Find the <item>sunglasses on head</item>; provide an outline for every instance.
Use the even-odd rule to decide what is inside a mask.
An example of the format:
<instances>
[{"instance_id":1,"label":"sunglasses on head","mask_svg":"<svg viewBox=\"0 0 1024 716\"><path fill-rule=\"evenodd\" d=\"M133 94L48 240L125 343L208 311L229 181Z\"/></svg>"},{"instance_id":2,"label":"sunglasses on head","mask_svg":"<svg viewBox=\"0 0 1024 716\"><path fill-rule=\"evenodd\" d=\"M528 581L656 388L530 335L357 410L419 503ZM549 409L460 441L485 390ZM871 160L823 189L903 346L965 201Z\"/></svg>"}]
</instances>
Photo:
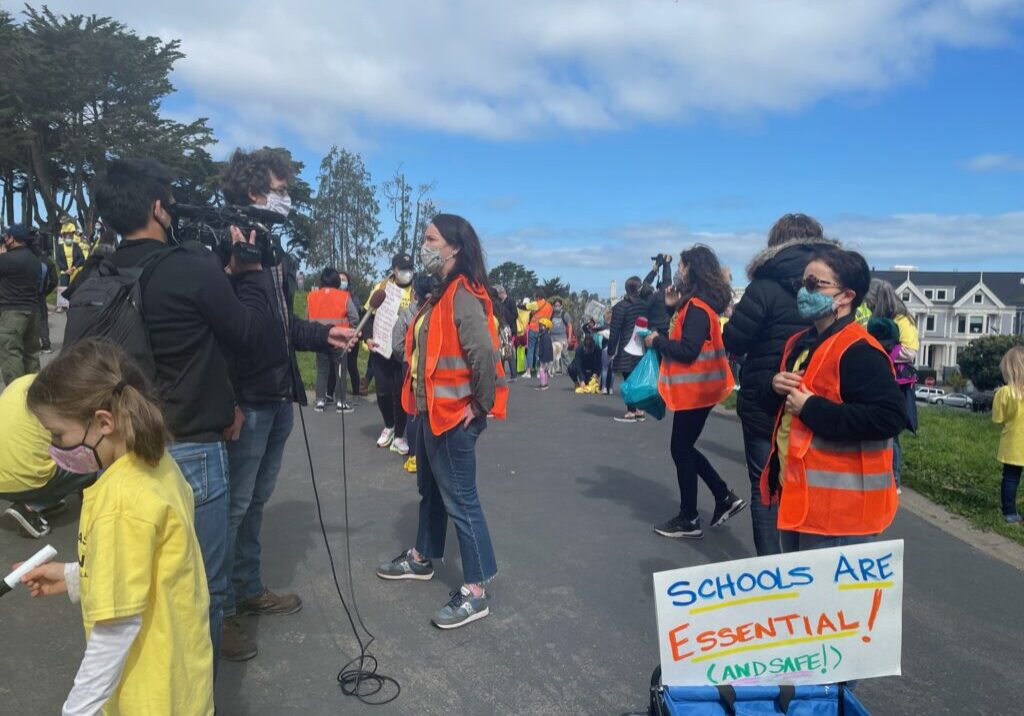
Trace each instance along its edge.
<instances>
[{"instance_id":1,"label":"sunglasses on head","mask_svg":"<svg viewBox=\"0 0 1024 716\"><path fill-rule=\"evenodd\" d=\"M802 284L807 290L809 292L813 293L817 291L821 288L839 288L838 284L832 282L819 279L816 276L810 275L802 280Z\"/></svg>"}]
</instances>

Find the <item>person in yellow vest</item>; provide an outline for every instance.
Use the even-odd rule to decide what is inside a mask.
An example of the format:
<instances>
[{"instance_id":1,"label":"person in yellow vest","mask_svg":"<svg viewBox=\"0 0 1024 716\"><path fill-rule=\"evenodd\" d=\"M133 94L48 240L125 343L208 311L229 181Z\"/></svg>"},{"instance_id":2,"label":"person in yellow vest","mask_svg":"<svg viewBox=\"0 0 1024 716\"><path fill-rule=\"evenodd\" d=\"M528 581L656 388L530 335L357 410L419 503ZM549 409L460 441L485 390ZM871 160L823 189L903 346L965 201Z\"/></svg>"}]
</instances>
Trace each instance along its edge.
<instances>
[{"instance_id":1,"label":"person in yellow vest","mask_svg":"<svg viewBox=\"0 0 1024 716\"><path fill-rule=\"evenodd\" d=\"M68 307L68 301L62 297L72 279L85 263L85 258L80 247L74 240L74 224L67 224L61 228L60 242L55 251L59 278L57 302L57 311L61 312Z\"/></svg>"},{"instance_id":2,"label":"person in yellow vest","mask_svg":"<svg viewBox=\"0 0 1024 716\"><path fill-rule=\"evenodd\" d=\"M534 378L539 375L538 366L539 362L538 355L538 344L541 334L540 319L546 319L551 320L554 311L553 307L546 299L543 289L538 289L535 294L535 301L525 301L523 305L531 314L528 323L526 369Z\"/></svg>"},{"instance_id":3,"label":"person in yellow vest","mask_svg":"<svg viewBox=\"0 0 1024 716\"><path fill-rule=\"evenodd\" d=\"M377 447L405 456L409 455L409 446L405 436L407 415L401 404L401 393L403 377L403 357L394 355L387 345L388 358L380 353L377 344L372 338L375 318L371 318L363 334L371 337L365 341L369 351L369 361L376 387L377 404L384 420L384 427L377 440ZM391 274L385 279L376 284L370 294L371 298L377 290L385 290L388 284L395 284L401 288L400 304L395 311L394 321L400 312L408 308L413 298L414 265L410 255L398 252L393 258ZM364 307L368 310L370 303L369 297ZM380 308L377 316L386 309Z\"/></svg>"},{"instance_id":4,"label":"person in yellow vest","mask_svg":"<svg viewBox=\"0 0 1024 716\"><path fill-rule=\"evenodd\" d=\"M309 320L327 325L351 327L357 324L359 319L358 308L349 291L349 275L332 267L322 270L319 287L307 295L307 314ZM347 401L346 380L338 374L344 357L341 350L332 348L327 352L316 353L317 376L315 390L316 399L314 412L322 412L328 402L336 402L336 412L350 413L354 410Z\"/></svg>"},{"instance_id":5,"label":"person in yellow vest","mask_svg":"<svg viewBox=\"0 0 1024 716\"><path fill-rule=\"evenodd\" d=\"M697 508L698 477L704 481L715 497L715 508L710 525L715 528L746 507L747 503L732 492L709 461L695 446L712 408L730 394L734 384L723 343L719 313L729 306L732 291L725 280L717 258L707 246L697 245L682 252L672 286L666 287L665 302L672 315L667 338L653 331L643 339L647 346L658 351L662 358L659 377L659 391L668 408L674 411L670 450L675 466L680 495L680 511L667 521L654 526L655 533L670 538L702 538L703 532Z\"/></svg>"},{"instance_id":6,"label":"person in yellow vest","mask_svg":"<svg viewBox=\"0 0 1024 716\"><path fill-rule=\"evenodd\" d=\"M28 406L52 436L51 453L57 465L71 472L102 471L96 483L85 490L77 541L78 559L67 563L50 563L30 571L23 580L35 596L66 593L81 605L87 644L77 675L63 707L63 714L143 714L155 716L206 716L213 714L213 655L209 625L209 594L200 547L194 528L194 494L165 446L166 428L159 408L150 398L144 376L118 347L86 339L67 348L37 376L27 393Z\"/></svg>"},{"instance_id":7,"label":"person in yellow vest","mask_svg":"<svg viewBox=\"0 0 1024 716\"><path fill-rule=\"evenodd\" d=\"M887 529L899 505L893 471L893 439L907 426L907 417L892 362L883 348L856 319L856 312L870 285L870 272L865 259L857 253L829 247L815 252L803 273L803 285L796 296L800 316L814 325L792 336L786 344L778 373L758 391L762 407L777 411L771 452L760 480L762 504L778 503L778 524L783 552L863 543Z\"/></svg>"},{"instance_id":8,"label":"person in yellow vest","mask_svg":"<svg viewBox=\"0 0 1024 716\"><path fill-rule=\"evenodd\" d=\"M447 630L463 626L490 614L485 584L498 572L494 550L476 486L475 443L486 427L488 413L499 419L505 418L508 389L503 367L497 358L499 345L481 244L473 227L462 217L440 213L426 229L420 254L423 268L440 279L440 284L412 321L406 338L406 356L410 369L403 386L402 401L407 410L420 416L417 444L417 475L420 498L418 527L414 546L377 568L378 577L388 580L429 580L435 575L431 560L443 558L449 517L454 523L462 560L464 583L431 620L436 627Z\"/></svg>"}]
</instances>

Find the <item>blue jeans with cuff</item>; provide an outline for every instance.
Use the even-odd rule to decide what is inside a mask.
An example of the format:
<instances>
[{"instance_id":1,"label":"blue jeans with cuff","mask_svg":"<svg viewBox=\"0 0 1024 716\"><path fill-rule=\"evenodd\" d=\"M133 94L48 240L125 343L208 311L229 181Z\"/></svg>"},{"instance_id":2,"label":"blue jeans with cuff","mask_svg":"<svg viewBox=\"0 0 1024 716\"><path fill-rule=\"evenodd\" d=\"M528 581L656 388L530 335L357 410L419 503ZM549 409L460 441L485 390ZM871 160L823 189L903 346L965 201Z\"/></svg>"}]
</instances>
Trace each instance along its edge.
<instances>
[{"instance_id":1,"label":"blue jeans with cuff","mask_svg":"<svg viewBox=\"0 0 1024 716\"><path fill-rule=\"evenodd\" d=\"M778 505L762 505L760 494L760 477L771 453L771 439L753 435L744 432L743 437L746 463L751 487L750 509L755 549L758 556L778 554L782 551L777 524L778 514Z\"/></svg>"}]
</instances>

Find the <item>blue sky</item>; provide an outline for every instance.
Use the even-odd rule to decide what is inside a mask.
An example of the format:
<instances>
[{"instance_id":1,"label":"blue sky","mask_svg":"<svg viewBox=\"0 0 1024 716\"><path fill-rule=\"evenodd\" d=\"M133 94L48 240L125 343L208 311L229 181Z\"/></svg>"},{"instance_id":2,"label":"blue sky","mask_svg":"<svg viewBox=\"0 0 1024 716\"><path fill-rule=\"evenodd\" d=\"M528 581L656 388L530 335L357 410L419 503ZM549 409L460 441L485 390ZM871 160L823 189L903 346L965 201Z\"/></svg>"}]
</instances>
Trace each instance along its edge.
<instances>
[{"instance_id":1,"label":"blue sky","mask_svg":"<svg viewBox=\"0 0 1024 716\"><path fill-rule=\"evenodd\" d=\"M331 142L362 153L376 181L383 181L401 164L412 182L436 181L435 199L442 209L465 215L484 238L490 261L521 260L543 277L561 275L576 287L606 292L609 281L645 271L652 252L674 252L698 240L714 246L742 285L744 265L761 246L773 219L791 210L819 217L829 234L863 251L873 266L912 263L922 268L1024 270L1020 249L1024 232L1024 139L1020 128L1024 107L1024 5L1006 0L882 1L858 3L638 2L629 6L579 0L555 4L529 1L489 8L453 0L407 5L301 1L286 6L255 0L243 16L188 0L174 14L112 1L95 3L95 12L114 15L142 32L181 38L187 56L174 75L179 91L164 107L172 117L210 116L224 154L236 145L283 144L307 164L309 181ZM202 28L186 22L191 4L206 11ZM250 49L273 33L278 49L268 53Z\"/></svg>"}]
</instances>

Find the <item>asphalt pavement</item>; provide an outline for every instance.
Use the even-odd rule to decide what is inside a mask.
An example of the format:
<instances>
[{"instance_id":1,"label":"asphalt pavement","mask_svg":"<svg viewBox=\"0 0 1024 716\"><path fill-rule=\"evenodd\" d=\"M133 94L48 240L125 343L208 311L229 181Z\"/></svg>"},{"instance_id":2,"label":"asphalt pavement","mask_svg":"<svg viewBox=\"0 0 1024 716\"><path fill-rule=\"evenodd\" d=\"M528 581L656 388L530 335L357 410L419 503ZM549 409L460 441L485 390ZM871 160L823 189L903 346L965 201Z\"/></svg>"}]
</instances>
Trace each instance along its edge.
<instances>
[{"instance_id":1,"label":"asphalt pavement","mask_svg":"<svg viewBox=\"0 0 1024 716\"><path fill-rule=\"evenodd\" d=\"M382 421L374 403L363 403L344 420L348 462L349 521L346 525L340 468L342 416L304 411L327 532L346 589L345 533L350 535L354 586L363 619L377 639L371 649L383 672L401 682L400 698L383 707L369 707L341 693L335 675L358 651L339 603L319 528L298 413L278 485L263 522L265 582L274 590L299 592L305 608L293 617L244 617L245 627L260 643L260 656L244 664L222 663L217 689L218 714L617 714L645 709L649 676L658 661L651 573L662 570L754 555L748 511L697 541L674 541L654 535L651 525L672 516L679 502L669 450L670 420L621 425L611 419L623 409L618 397L576 396L563 376L547 392L534 391L534 381L522 380L512 386L508 421L492 421L478 443L478 482L498 558L499 574L491 586L491 617L447 633L431 627L430 616L462 581L455 531L449 535L449 557L431 582L384 582L373 575L374 566L413 544L417 517L416 477L401 471L402 458L374 446ZM856 692L873 714L1005 714L1014 712L1024 681L1020 667L1024 574L902 509L886 537L906 539L903 676L863 681ZM0 701L6 714L56 713L71 684L84 647L80 614L64 597L33 601L20 589L0 602ZM739 425L732 414L713 413L699 444L734 490L749 496ZM23 559L42 545L20 537L11 519L0 519L0 562ZM74 552L77 506L55 519L49 540L67 560ZM714 507L707 489L700 487L700 508L706 524Z\"/></svg>"}]
</instances>

